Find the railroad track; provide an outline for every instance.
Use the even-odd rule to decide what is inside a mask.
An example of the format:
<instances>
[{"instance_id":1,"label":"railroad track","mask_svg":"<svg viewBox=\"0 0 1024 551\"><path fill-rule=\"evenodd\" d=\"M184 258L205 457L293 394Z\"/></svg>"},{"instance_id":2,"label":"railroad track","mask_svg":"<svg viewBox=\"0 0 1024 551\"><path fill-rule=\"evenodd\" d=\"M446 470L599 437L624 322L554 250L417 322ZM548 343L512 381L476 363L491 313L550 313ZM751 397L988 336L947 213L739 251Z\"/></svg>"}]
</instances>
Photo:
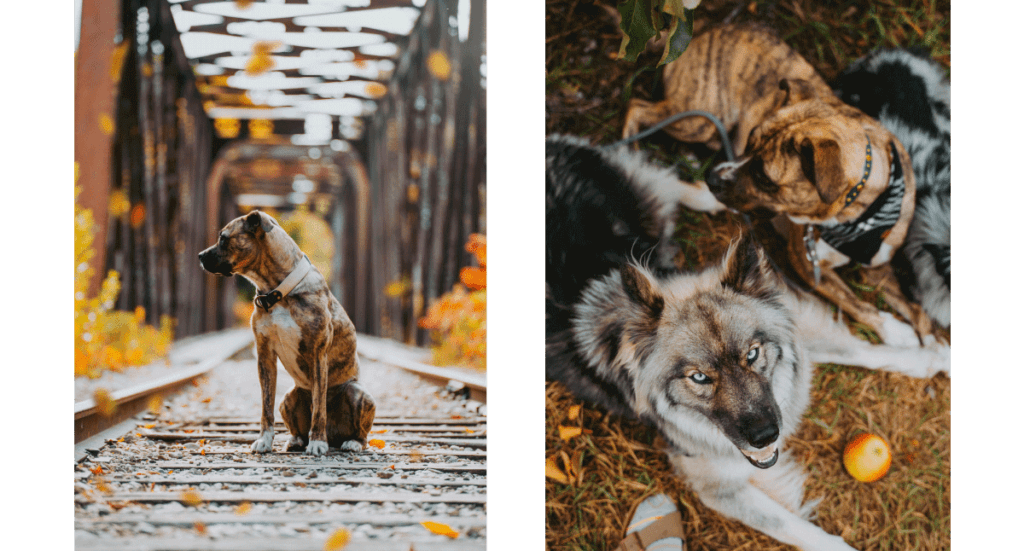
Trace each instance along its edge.
<instances>
[{"instance_id":1,"label":"railroad track","mask_svg":"<svg viewBox=\"0 0 1024 551\"><path fill-rule=\"evenodd\" d=\"M185 386L194 393L173 399L160 414L146 413L129 420L127 433L101 442L85 441L85 451L75 465L76 550L83 551L119 550L148 551L274 551L325 550L346 537L345 550L380 549L386 550L485 549L486 536L486 415L450 409L451 401L410 413L400 399L378 400L378 414L370 437L373 445L359 454L334 450L322 457L282 451L289 436L283 424L277 423L273 454L251 454L248 448L259 432L258 414L254 410L240 416L230 399L237 394L235 386L255 382L255 360L243 360L205 372L215 386L226 390L203 397L203 387ZM404 380L393 366L371 360L363 362L364 378L384 378L393 386Z\"/></svg>"},{"instance_id":2,"label":"railroad track","mask_svg":"<svg viewBox=\"0 0 1024 551\"><path fill-rule=\"evenodd\" d=\"M257 419L207 419L200 423L154 424L91 454L76 471L76 479L92 482L74 499L88 514L76 519L76 529L90 529L119 537L75 542L78 550L126 549L159 551L172 549L269 551L284 549L324 549L324 544L338 528L352 533L351 549L371 548L420 549L484 549L485 522L486 420L379 417L373 427L384 448L357 454L333 451L319 459L295 451L256 455L247 451L258 432ZM430 533L422 522L444 524L461 534L456 540ZM283 449L287 436L283 426L279 426L274 450ZM247 536L256 526L268 535L254 540ZM135 444L130 452L116 453Z\"/></svg>"}]
</instances>

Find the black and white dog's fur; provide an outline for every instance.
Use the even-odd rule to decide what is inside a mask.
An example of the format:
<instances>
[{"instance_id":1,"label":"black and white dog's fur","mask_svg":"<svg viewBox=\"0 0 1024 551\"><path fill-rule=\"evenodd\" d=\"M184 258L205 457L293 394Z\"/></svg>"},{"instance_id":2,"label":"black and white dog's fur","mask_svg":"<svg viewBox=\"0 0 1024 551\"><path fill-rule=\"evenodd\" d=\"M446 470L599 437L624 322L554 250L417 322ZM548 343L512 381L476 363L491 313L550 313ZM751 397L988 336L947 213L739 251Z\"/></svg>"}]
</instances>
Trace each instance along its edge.
<instances>
[{"instance_id":1,"label":"black and white dog's fur","mask_svg":"<svg viewBox=\"0 0 1024 551\"><path fill-rule=\"evenodd\" d=\"M912 269L913 280L908 286L912 295L936 322L945 327L950 327L950 87L944 68L922 51L899 49L883 49L874 52L850 65L833 83L834 90L840 98L878 120L900 140L911 157L917 188L915 214L902 250Z\"/></svg>"},{"instance_id":2,"label":"black and white dog's fur","mask_svg":"<svg viewBox=\"0 0 1024 551\"><path fill-rule=\"evenodd\" d=\"M587 282L626 262L629 258L642 256L658 270L672 269L677 249L671 241L679 204L693 205L694 210L714 213L725 209L709 192L705 184L682 186L671 168L661 168L647 162L642 154L632 152L625 148L594 148L584 139L559 135L548 140L546 231L548 246L546 260L547 279L560 282L552 291L557 302L572 303ZM623 185L623 182L636 182L635 186Z\"/></svg>"},{"instance_id":3,"label":"black and white dog's fur","mask_svg":"<svg viewBox=\"0 0 1024 551\"><path fill-rule=\"evenodd\" d=\"M737 519L781 541L805 549L851 550L841 538L828 534L807 520L815 504L803 504L803 470L784 450L786 438L796 431L809 400L814 362L832 362L901 372L923 378L949 369L949 348L937 344L928 348L871 345L851 335L845 327L832 320L829 308L815 297L787 285L773 269L763 250L747 237L733 244L721 262L696 273L680 273L668 257L676 252L670 242L679 203L702 212L718 207L706 204L707 190L679 181L671 171L649 164L639 152L594 147L580 139L554 136L547 140L546 375L566 385L575 395L618 414L650 423L664 436L671 463L705 504L725 515Z\"/></svg>"}]
</instances>

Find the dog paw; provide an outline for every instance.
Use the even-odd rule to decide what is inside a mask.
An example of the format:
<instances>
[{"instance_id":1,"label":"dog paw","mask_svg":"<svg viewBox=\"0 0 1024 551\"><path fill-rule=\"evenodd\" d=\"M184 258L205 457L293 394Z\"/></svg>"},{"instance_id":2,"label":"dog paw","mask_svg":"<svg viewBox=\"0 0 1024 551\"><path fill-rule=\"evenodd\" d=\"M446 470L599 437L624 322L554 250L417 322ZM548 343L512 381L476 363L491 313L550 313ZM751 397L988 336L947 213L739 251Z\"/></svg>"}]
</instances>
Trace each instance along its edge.
<instances>
[{"instance_id":1,"label":"dog paw","mask_svg":"<svg viewBox=\"0 0 1024 551\"><path fill-rule=\"evenodd\" d=\"M273 439L274 434L272 431L268 431L260 434L260 436L253 443L250 448L252 453L266 453L272 451Z\"/></svg>"},{"instance_id":2,"label":"dog paw","mask_svg":"<svg viewBox=\"0 0 1024 551\"><path fill-rule=\"evenodd\" d=\"M359 452L364 450L365 446L359 442L355 440L351 440L341 443L340 449L344 451Z\"/></svg>"},{"instance_id":3,"label":"dog paw","mask_svg":"<svg viewBox=\"0 0 1024 551\"><path fill-rule=\"evenodd\" d=\"M684 205L691 210L715 214L727 210L727 206L723 204L713 195L705 181L696 181L691 184L692 189L686 189L681 200Z\"/></svg>"},{"instance_id":4,"label":"dog paw","mask_svg":"<svg viewBox=\"0 0 1024 551\"><path fill-rule=\"evenodd\" d=\"M880 312L883 321L880 335L886 344L905 347L918 347L920 344L917 334L911 326L897 319L891 314L887 312Z\"/></svg>"},{"instance_id":5,"label":"dog paw","mask_svg":"<svg viewBox=\"0 0 1024 551\"><path fill-rule=\"evenodd\" d=\"M311 440L306 449L306 453L311 455L318 456L325 455L327 452L329 447L326 441L315 440Z\"/></svg>"},{"instance_id":6,"label":"dog paw","mask_svg":"<svg viewBox=\"0 0 1024 551\"><path fill-rule=\"evenodd\" d=\"M286 450L291 451L300 451L304 449L306 445L304 439L300 436L293 435L289 440L286 447Z\"/></svg>"},{"instance_id":7,"label":"dog paw","mask_svg":"<svg viewBox=\"0 0 1024 551\"><path fill-rule=\"evenodd\" d=\"M931 365L929 367L929 376L934 376L937 372L942 372L949 376L951 368L951 350L950 346L933 340L926 348L933 354Z\"/></svg>"}]
</instances>

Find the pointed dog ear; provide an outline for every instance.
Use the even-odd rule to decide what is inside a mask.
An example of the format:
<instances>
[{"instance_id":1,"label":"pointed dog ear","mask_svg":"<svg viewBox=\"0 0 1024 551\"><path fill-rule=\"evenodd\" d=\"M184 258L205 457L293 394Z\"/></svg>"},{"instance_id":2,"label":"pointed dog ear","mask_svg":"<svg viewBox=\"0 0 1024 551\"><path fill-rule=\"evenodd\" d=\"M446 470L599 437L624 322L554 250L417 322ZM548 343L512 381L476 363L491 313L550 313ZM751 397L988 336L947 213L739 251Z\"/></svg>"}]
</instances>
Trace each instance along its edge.
<instances>
[{"instance_id":1,"label":"pointed dog ear","mask_svg":"<svg viewBox=\"0 0 1024 551\"><path fill-rule=\"evenodd\" d=\"M653 282L643 273L634 266L629 264L623 264L620 269L620 275L624 290L632 301L646 308L652 317L659 318L664 306L664 299L657 290Z\"/></svg>"},{"instance_id":2,"label":"pointed dog ear","mask_svg":"<svg viewBox=\"0 0 1024 551\"><path fill-rule=\"evenodd\" d=\"M749 233L744 233L740 238L732 243L723 260L723 266L722 285L744 294L762 299L770 299L776 297L779 291L779 280L764 250L753 238Z\"/></svg>"}]
</instances>

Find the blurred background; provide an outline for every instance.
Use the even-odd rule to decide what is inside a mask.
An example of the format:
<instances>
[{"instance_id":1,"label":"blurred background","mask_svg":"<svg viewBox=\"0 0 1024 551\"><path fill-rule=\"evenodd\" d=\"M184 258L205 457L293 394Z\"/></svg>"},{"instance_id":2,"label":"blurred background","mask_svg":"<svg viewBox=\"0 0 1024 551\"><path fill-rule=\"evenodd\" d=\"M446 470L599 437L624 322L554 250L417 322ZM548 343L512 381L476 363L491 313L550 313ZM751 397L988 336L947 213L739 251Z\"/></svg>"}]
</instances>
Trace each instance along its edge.
<instances>
[{"instance_id":1,"label":"blurred background","mask_svg":"<svg viewBox=\"0 0 1024 551\"><path fill-rule=\"evenodd\" d=\"M219 278L202 271L196 258L226 222L257 207L277 217L325 276L359 332L425 345L444 320L419 323L442 295L452 308L478 317L470 329L483 347L485 267L485 3L481 0L77 0L76 9L75 110L76 212L76 376L143 359L170 341L248 322L254 290L241 278Z\"/></svg>"}]
</instances>

